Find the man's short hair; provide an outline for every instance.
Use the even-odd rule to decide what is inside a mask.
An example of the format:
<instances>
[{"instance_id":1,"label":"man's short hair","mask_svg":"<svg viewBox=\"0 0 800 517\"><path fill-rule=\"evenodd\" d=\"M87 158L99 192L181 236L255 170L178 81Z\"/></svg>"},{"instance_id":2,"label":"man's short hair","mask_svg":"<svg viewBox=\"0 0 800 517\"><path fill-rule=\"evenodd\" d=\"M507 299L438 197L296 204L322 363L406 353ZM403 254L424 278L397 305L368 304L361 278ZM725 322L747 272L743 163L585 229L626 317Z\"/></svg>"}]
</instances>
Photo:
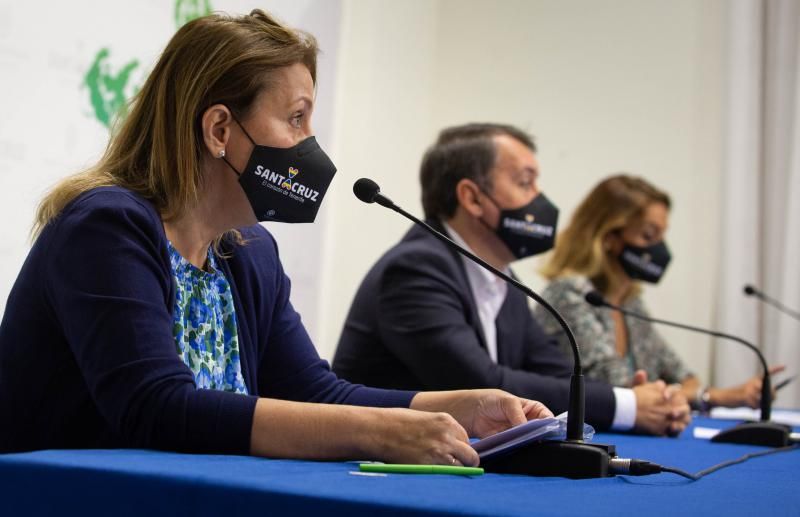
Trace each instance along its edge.
<instances>
[{"instance_id":1,"label":"man's short hair","mask_svg":"<svg viewBox=\"0 0 800 517\"><path fill-rule=\"evenodd\" d=\"M517 140L536 153L536 147L532 137L525 132L511 125L484 123L472 123L448 128L441 131L435 144L427 150L423 158L420 171L423 210L426 218L452 218L458 205L456 194L456 185L463 179L470 179L487 191L491 190L490 172L494 166L496 159L496 148L492 138L501 135L507 135Z\"/></svg>"}]
</instances>

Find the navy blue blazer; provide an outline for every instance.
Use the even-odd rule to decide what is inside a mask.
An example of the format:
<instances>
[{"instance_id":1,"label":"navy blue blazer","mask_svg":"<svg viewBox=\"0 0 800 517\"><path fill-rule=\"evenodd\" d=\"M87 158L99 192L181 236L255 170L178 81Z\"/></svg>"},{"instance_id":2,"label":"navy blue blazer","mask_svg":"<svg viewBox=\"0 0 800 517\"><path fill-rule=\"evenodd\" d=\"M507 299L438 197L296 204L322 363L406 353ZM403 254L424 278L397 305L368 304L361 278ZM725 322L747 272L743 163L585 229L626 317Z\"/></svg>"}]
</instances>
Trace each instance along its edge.
<instances>
[{"instance_id":1,"label":"navy blue blazer","mask_svg":"<svg viewBox=\"0 0 800 517\"><path fill-rule=\"evenodd\" d=\"M222 243L225 259L219 262L231 286L237 319L242 373L250 396L197 388L191 371L178 356L172 331L175 291L165 233L158 213L148 201L123 188L99 188L79 196L45 229L34 244L9 296L0 331L0 452L52 448L141 447L194 452L248 454L256 396L302 401L406 408L414 394L367 388L338 379L319 356L290 301L290 283L282 268L274 238L259 225L242 230L247 244Z\"/></svg>"},{"instance_id":2,"label":"navy blue blazer","mask_svg":"<svg viewBox=\"0 0 800 517\"><path fill-rule=\"evenodd\" d=\"M477 388L499 388L523 397L540 400L557 414L567 409L572 360L565 357L556 340L546 335L531 315L525 295L511 286L496 321L498 362L493 362L488 354L480 321L461 257L420 227L415 226L374 265L361 284L350 308L333 362L333 369L338 375L351 381L388 388L434 390ZM586 381L586 420L599 429L608 429L612 423L616 406L612 387L605 383ZM442 231L439 221L427 221Z\"/></svg>"}]
</instances>

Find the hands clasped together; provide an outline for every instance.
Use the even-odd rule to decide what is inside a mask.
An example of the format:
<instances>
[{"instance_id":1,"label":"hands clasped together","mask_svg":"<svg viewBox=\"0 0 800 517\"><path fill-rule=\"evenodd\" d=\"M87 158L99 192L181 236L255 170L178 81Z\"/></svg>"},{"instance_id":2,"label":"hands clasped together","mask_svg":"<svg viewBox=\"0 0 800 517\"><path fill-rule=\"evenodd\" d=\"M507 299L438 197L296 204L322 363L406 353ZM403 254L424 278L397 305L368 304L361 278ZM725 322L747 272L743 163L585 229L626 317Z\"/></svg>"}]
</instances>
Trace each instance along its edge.
<instances>
[{"instance_id":1,"label":"hands clasped together","mask_svg":"<svg viewBox=\"0 0 800 517\"><path fill-rule=\"evenodd\" d=\"M635 373L632 388L636 396L636 417L634 429L640 432L661 436L677 436L687 427L691 420L690 407L687 398L681 391L680 385L668 385L662 380L647 383L647 375L645 371L640 370Z\"/></svg>"}]
</instances>

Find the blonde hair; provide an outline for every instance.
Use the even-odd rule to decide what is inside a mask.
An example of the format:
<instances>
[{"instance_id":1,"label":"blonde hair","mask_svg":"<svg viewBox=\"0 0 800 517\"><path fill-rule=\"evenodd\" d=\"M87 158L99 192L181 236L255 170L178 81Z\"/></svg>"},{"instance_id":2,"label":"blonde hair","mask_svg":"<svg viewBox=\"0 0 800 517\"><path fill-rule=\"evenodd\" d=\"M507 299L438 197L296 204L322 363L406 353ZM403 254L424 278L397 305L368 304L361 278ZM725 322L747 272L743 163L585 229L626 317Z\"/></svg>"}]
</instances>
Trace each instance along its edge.
<instances>
[{"instance_id":1,"label":"blonde hair","mask_svg":"<svg viewBox=\"0 0 800 517\"><path fill-rule=\"evenodd\" d=\"M614 287L617 280L604 244L606 238L610 233L621 230L630 223L643 216L645 210L651 203L663 203L668 209L672 204L668 195L641 178L621 174L605 179L596 186L577 208L567 228L559 235L551 258L541 271L544 276L551 280L559 277L571 275L583 275L588 277L597 289L605 294Z\"/></svg>"},{"instance_id":2,"label":"blonde hair","mask_svg":"<svg viewBox=\"0 0 800 517\"><path fill-rule=\"evenodd\" d=\"M92 167L62 180L49 191L38 206L32 231L34 239L73 200L84 192L103 186L119 186L132 190L151 202L165 220L173 219L197 202L203 186L202 161L205 150L201 125L202 114L212 105L224 104L239 118L245 118L259 93L270 87L271 71L298 63L306 65L316 85L316 59L318 48L314 37L305 32L286 27L261 10L253 10L249 15L234 17L216 14L190 21L173 36L141 89L132 101L126 116L112 135L101 159Z\"/></svg>"}]
</instances>

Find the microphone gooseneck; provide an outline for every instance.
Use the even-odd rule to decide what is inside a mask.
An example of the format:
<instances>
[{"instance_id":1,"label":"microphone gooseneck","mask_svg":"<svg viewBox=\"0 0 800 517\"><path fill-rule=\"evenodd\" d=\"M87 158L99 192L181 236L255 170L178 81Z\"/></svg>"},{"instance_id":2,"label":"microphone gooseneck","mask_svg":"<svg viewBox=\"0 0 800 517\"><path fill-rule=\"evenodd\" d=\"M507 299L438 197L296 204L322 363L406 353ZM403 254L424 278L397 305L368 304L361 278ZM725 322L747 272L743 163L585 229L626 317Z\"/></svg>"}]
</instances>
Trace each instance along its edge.
<instances>
[{"instance_id":1,"label":"microphone gooseneck","mask_svg":"<svg viewBox=\"0 0 800 517\"><path fill-rule=\"evenodd\" d=\"M613 476L615 473L611 467L611 458L616 457L615 445L583 442L584 412L584 383L579 349L573 333L564 319L553 307L528 287L500 271L457 244L443 234L404 210L380 194L380 190L373 180L362 179L355 182L354 191L359 198L366 202L376 202L402 215L423 228L447 246L491 272L539 303L554 316L567 335L573 352L574 366L570 382L567 428L567 441L546 441L529 443L504 456L488 460L484 465L487 471L491 472L575 478L593 478Z\"/></svg>"},{"instance_id":2,"label":"microphone gooseneck","mask_svg":"<svg viewBox=\"0 0 800 517\"><path fill-rule=\"evenodd\" d=\"M769 422L771 415L771 401L772 397L771 378L767 362L761 351L757 347L741 338L728 334L684 324L655 318L628 310L608 302L598 291L589 291L584 298L586 302L596 307L604 307L634 318L705 334L737 342L752 350L757 355L764 370L762 381L760 408L760 422L742 424L717 435L711 441L746 443L781 447L788 444L790 428Z\"/></svg>"},{"instance_id":3,"label":"microphone gooseneck","mask_svg":"<svg viewBox=\"0 0 800 517\"><path fill-rule=\"evenodd\" d=\"M400 214L426 229L435 237L450 247L504 280L544 307L549 313L553 315L567 336L571 346L574 359L573 372L570 387L570 398L568 408L567 439L573 441L583 441L584 413L584 386L579 348L573 333L564 319L546 300L522 283L495 268L477 256L463 248L449 238L426 223L403 209L381 194L379 186L372 179L362 178L355 182L353 189L357 198L367 203L376 202Z\"/></svg>"},{"instance_id":4,"label":"microphone gooseneck","mask_svg":"<svg viewBox=\"0 0 800 517\"><path fill-rule=\"evenodd\" d=\"M748 296L753 296L765 303L774 307L780 311L796 320L800 321L800 312L789 308L776 299L769 296L753 286L749 284L746 284L743 289L744 294Z\"/></svg>"},{"instance_id":5,"label":"microphone gooseneck","mask_svg":"<svg viewBox=\"0 0 800 517\"><path fill-rule=\"evenodd\" d=\"M659 324L662 324L709 335L716 337L735 341L751 349L758 357L764 370L762 386L761 401L760 409L761 413L761 421L769 421L771 414L771 382L768 364L762 353L757 347L741 338L728 334L724 333L675 322L658 319L643 314L637 313L616 305L609 303L598 291L590 291L585 295L585 299L590 305L601 307L606 307L632 317Z\"/></svg>"}]
</instances>

